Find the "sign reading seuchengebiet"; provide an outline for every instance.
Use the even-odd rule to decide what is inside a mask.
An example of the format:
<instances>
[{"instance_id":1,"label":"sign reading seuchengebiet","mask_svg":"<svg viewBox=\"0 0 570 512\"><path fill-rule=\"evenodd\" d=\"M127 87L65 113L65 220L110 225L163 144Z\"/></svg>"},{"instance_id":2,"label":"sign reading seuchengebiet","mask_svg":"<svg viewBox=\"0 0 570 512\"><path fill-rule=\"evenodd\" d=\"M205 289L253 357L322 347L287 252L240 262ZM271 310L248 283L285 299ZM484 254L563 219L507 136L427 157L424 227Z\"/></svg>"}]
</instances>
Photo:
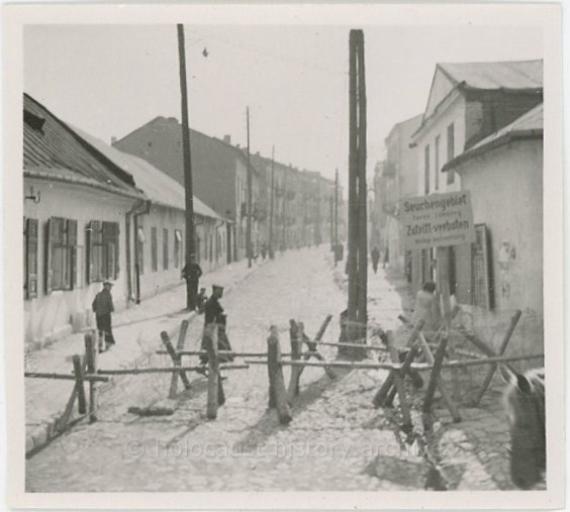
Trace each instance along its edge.
<instances>
[{"instance_id":1,"label":"sign reading seuchengebiet","mask_svg":"<svg viewBox=\"0 0 570 512\"><path fill-rule=\"evenodd\" d=\"M397 216L401 226L404 244L407 249L419 249L457 245L475 241L475 235L470 195L469 191L447 193L401 199L399 203Z\"/></svg>"}]
</instances>

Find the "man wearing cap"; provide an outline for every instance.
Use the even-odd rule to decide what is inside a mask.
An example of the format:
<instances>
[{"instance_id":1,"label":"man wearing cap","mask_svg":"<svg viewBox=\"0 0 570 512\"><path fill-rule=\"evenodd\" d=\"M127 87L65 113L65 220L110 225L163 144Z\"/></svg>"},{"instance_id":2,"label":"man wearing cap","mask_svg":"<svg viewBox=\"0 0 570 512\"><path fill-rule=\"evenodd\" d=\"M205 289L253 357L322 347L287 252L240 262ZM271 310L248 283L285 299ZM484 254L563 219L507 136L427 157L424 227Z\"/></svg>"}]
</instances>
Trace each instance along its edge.
<instances>
[{"instance_id":1,"label":"man wearing cap","mask_svg":"<svg viewBox=\"0 0 570 512\"><path fill-rule=\"evenodd\" d=\"M116 344L112 333L111 318L111 313L114 312L113 299L112 301L111 289L114 284L106 280L103 284L103 290L98 293L97 294L92 304L92 309L96 316L96 325L99 332L103 334L105 342L105 349L108 349L110 346Z\"/></svg>"},{"instance_id":2,"label":"man wearing cap","mask_svg":"<svg viewBox=\"0 0 570 512\"><path fill-rule=\"evenodd\" d=\"M224 312L223 308L219 302L223 295L223 287L214 284L212 288L212 293L210 297L206 302L204 308L204 316L205 318L204 327L212 323L217 323L219 319ZM200 358L202 364L207 364L208 359L206 355L202 355ZM205 350L205 336L202 336L201 350Z\"/></svg>"}]
</instances>

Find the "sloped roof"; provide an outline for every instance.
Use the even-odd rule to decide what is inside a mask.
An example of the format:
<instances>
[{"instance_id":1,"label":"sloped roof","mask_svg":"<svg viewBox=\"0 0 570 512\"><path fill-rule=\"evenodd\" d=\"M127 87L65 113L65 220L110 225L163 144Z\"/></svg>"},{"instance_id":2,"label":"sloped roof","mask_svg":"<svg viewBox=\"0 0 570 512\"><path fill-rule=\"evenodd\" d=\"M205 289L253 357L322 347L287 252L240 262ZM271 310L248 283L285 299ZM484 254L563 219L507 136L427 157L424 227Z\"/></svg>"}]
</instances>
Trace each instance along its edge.
<instances>
[{"instance_id":1,"label":"sloped roof","mask_svg":"<svg viewBox=\"0 0 570 512\"><path fill-rule=\"evenodd\" d=\"M79 136L103 155L127 172L132 175L137 185L147 196L152 202L164 206L185 210L185 190L178 182L163 172L142 159L123 152L107 144L93 136L75 127L71 127ZM202 216L221 219L219 215L194 195L193 200L194 212Z\"/></svg>"},{"instance_id":2,"label":"sloped roof","mask_svg":"<svg viewBox=\"0 0 570 512\"><path fill-rule=\"evenodd\" d=\"M24 137L23 160L24 174L28 176L79 184L134 198L144 198L144 194L136 188L133 177L115 164L99 160L90 148L67 125L29 95L24 94Z\"/></svg>"},{"instance_id":3,"label":"sloped roof","mask_svg":"<svg viewBox=\"0 0 570 512\"><path fill-rule=\"evenodd\" d=\"M438 66L455 85L463 83L469 88L486 90L495 89L539 89L543 87L543 60L491 62L453 63L439 63Z\"/></svg>"},{"instance_id":4,"label":"sloped roof","mask_svg":"<svg viewBox=\"0 0 570 512\"><path fill-rule=\"evenodd\" d=\"M446 171L466 161L475 156L516 139L533 138L541 138L543 135L543 104L540 104L535 107L518 118L510 124L504 127L483 139L469 149L448 162L442 167L442 171Z\"/></svg>"}]
</instances>

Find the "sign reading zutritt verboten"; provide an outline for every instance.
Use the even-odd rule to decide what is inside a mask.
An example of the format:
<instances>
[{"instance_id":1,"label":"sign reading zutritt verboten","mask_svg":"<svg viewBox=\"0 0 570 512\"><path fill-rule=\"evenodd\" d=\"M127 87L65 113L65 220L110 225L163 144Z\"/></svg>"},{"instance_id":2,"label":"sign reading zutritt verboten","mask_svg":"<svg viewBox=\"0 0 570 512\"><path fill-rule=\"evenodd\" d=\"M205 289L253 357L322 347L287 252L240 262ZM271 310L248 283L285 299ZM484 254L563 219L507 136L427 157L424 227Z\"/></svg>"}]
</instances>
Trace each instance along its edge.
<instances>
[{"instance_id":1,"label":"sign reading zutritt verboten","mask_svg":"<svg viewBox=\"0 0 570 512\"><path fill-rule=\"evenodd\" d=\"M475 235L470 195L469 191L447 193L401 199L398 205L397 217L400 223L405 247L409 249L419 249L457 245L475 241Z\"/></svg>"}]
</instances>

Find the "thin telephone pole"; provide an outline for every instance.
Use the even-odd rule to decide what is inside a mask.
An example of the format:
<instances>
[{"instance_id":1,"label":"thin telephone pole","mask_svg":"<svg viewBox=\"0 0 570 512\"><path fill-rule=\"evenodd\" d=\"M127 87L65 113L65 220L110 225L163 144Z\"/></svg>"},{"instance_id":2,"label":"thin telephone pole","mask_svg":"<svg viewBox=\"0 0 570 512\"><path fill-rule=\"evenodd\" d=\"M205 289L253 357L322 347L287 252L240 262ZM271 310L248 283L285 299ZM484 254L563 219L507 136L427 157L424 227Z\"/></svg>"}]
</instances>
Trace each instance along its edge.
<instances>
[{"instance_id":1,"label":"thin telephone pole","mask_svg":"<svg viewBox=\"0 0 570 512\"><path fill-rule=\"evenodd\" d=\"M270 259L274 259L273 234L273 227L274 205L274 197L275 193L274 188L274 173L275 151L275 147L273 144L272 149L271 176L270 201L270 212L269 235L269 255Z\"/></svg>"},{"instance_id":2,"label":"thin telephone pole","mask_svg":"<svg viewBox=\"0 0 570 512\"><path fill-rule=\"evenodd\" d=\"M184 28L182 24L177 25L179 56L180 76L182 131L183 161L184 173L185 199L185 260L186 268L190 268L195 256L195 247L193 197L192 175L191 152L188 107L187 84L185 50ZM192 310L195 303L195 289L192 287L190 279L186 279L187 293L187 308Z\"/></svg>"},{"instance_id":3,"label":"thin telephone pole","mask_svg":"<svg viewBox=\"0 0 570 512\"><path fill-rule=\"evenodd\" d=\"M367 248L366 183L365 169L366 159L366 100L364 74L364 39L362 30L351 30L349 40L349 236L348 259L348 319L350 323L347 330L349 339L365 343L367 316ZM356 350L342 350L341 353L359 358L365 356L365 351Z\"/></svg>"},{"instance_id":4,"label":"thin telephone pole","mask_svg":"<svg viewBox=\"0 0 570 512\"><path fill-rule=\"evenodd\" d=\"M336 266L338 258L338 243L339 245L338 236L338 167L335 171L335 180L334 203L334 246L335 254L334 261Z\"/></svg>"},{"instance_id":5,"label":"thin telephone pole","mask_svg":"<svg viewBox=\"0 0 570 512\"><path fill-rule=\"evenodd\" d=\"M246 114L247 136L247 215L246 248L249 269L252 265L252 227L251 223L252 207L252 182L250 158L250 124L249 107L246 107Z\"/></svg>"}]
</instances>

